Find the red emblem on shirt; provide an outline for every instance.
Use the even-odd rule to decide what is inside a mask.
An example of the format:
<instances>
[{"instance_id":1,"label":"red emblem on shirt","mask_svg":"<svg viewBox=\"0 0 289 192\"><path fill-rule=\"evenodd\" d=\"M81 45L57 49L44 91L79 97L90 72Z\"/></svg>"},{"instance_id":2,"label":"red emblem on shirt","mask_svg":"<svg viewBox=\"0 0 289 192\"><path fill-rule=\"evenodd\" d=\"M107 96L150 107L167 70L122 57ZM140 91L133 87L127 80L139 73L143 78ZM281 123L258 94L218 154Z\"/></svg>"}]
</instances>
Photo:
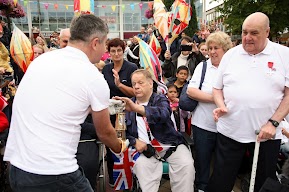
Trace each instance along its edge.
<instances>
[{"instance_id":1,"label":"red emblem on shirt","mask_svg":"<svg viewBox=\"0 0 289 192\"><path fill-rule=\"evenodd\" d=\"M268 62L268 67L272 73L272 71L276 71L276 68L272 67L274 66L274 63L272 62Z\"/></svg>"},{"instance_id":2,"label":"red emblem on shirt","mask_svg":"<svg viewBox=\"0 0 289 192\"><path fill-rule=\"evenodd\" d=\"M274 63L272 62L268 62L268 66L271 70L273 67Z\"/></svg>"}]
</instances>

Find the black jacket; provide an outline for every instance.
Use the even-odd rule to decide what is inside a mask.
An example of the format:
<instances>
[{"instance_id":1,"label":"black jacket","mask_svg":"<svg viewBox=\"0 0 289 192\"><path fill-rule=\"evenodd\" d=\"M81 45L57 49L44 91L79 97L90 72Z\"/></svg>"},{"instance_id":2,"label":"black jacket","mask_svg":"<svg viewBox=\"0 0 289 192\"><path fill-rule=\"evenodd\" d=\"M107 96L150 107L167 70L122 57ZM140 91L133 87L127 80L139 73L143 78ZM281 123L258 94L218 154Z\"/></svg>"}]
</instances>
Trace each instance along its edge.
<instances>
[{"instance_id":1,"label":"black jacket","mask_svg":"<svg viewBox=\"0 0 289 192\"><path fill-rule=\"evenodd\" d=\"M178 57L180 56L181 52L177 52L173 54L170 60L165 60L163 65L162 66L163 73L164 77L168 78L172 77L176 77L175 76L177 69L177 65ZM188 67L191 75L193 75L194 71L196 67L201 61L206 60L206 59L199 51L199 54L192 52L187 59L188 61Z\"/></svg>"}]
</instances>

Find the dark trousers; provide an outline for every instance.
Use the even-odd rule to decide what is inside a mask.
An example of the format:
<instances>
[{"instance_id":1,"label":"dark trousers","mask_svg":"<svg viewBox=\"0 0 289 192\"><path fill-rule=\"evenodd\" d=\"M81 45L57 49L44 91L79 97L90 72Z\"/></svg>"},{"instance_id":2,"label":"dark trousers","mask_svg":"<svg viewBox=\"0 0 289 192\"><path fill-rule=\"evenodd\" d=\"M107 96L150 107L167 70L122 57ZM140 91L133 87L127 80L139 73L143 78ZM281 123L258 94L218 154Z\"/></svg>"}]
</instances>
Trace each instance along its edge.
<instances>
[{"instance_id":1,"label":"dark trousers","mask_svg":"<svg viewBox=\"0 0 289 192\"><path fill-rule=\"evenodd\" d=\"M112 151L111 153L110 148L106 147L106 149L107 155L106 153L107 166L109 178L109 182L110 184L114 184L113 173L114 160L112 155Z\"/></svg>"},{"instance_id":2,"label":"dark trousers","mask_svg":"<svg viewBox=\"0 0 289 192\"><path fill-rule=\"evenodd\" d=\"M217 144L215 154L215 159L214 170L207 187L207 192L230 192L233 188L238 172L240 166L242 162L243 157L247 149L253 154L254 150L255 143L240 143L225 136L219 133L217 135ZM257 167L257 171L255 183L255 187L254 191L258 192L265 181L269 177L273 179L277 180L276 173L276 167L278 155L280 147L280 140L269 140L265 142L261 142L259 152L258 162Z\"/></svg>"},{"instance_id":3,"label":"dark trousers","mask_svg":"<svg viewBox=\"0 0 289 192\"><path fill-rule=\"evenodd\" d=\"M97 175L99 170L99 150L96 141L88 141L86 142L81 142L79 143L76 155L77 160L79 167L80 165L83 169L86 177L89 181L90 184L93 190L94 189L96 188Z\"/></svg>"},{"instance_id":4,"label":"dark trousers","mask_svg":"<svg viewBox=\"0 0 289 192\"><path fill-rule=\"evenodd\" d=\"M10 181L10 186L14 192L93 192L93 191L81 168L74 172L66 174L56 175L40 175L27 172L20 169L12 165L11 164L9 173Z\"/></svg>"},{"instance_id":5,"label":"dark trousers","mask_svg":"<svg viewBox=\"0 0 289 192\"><path fill-rule=\"evenodd\" d=\"M195 153L195 162L196 176L195 183L197 188L203 190L204 192L209 181L210 173L210 165L214 150L215 150L216 143L217 133L208 131L200 128L194 125L193 126L193 134Z\"/></svg>"}]
</instances>

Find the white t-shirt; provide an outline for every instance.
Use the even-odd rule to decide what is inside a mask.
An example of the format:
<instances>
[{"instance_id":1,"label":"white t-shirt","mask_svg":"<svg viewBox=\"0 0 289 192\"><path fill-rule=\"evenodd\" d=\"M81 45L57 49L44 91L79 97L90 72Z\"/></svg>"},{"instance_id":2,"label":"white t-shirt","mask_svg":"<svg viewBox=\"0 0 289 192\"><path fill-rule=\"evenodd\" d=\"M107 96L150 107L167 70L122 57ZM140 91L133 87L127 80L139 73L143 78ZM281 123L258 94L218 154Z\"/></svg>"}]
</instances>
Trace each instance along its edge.
<instances>
[{"instance_id":1,"label":"white t-shirt","mask_svg":"<svg viewBox=\"0 0 289 192\"><path fill-rule=\"evenodd\" d=\"M95 111L99 111L108 107L109 103L109 88L103 76L82 51L72 47L66 47L66 48L46 53L34 60L29 67L20 84L14 100L11 126L5 153L4 160L25 171L32 173L44 175L54 175L70 173L78 169L77 161L75 157L80 136L81 126L89 112L89 106Z\"/></svg>"},{"instance_id":2,"label":"white t-shirt","mask_svg":"<svg viewBox=\"0 0 289 192\"><path fill-rule=\"evenodd\" d=\"M136 115L136 119L138 130L138 139L148 144L151 144L151 142L149 138L147 130L146 123L143 117L141 116L137 116L137 113ZM159 142L160 146L162 146L162 151L165 151L169 149L169 145L165 145ZM144 102L146 103L139 103L140 105L147 106L148 102ZM150 134L151 138L152 141L154 138L154 137L151 132ZM171 118L173 116L172 114ZM154 147L156 147L155 145Z\"/></svg>"},{"instance_id":3,"label":"white t-shirt","mask_svg":"<svg viewBox=\"0 0 289 192\"><path fill-rule=\"evenodd\" d=\"M265 124L266 124L275 112L283 98L284 94L284 86L289 87L289 62L288 58L289 52L289 48L277 44L267 40L268 42L266 48L260 53L255 55L251 55L246 52L241 45L231 49L224 55L220 64L214 85L214 88L223 90L225 104L228 109L228 113L220 118L217 124L217 130L222 134L239 142L243 143L254 142L256 137L255 130L259 130ZM279 125L276 131L276 139L281 139L281 129ZM272 64L272 70L269 69Z\"/></svg>"},{"instance_id":4,"label":"white t-shirt","mask_svg":"<svg viewBox=\"0 0 289 192\"><path fill-rule=\"evenodd\" d=\"M216 124L213 118L213 111L216 107L217 106L213 103L209 103L199 102L196 108L192 117L192 125L194 125L205 130L213 132L217 132ZM217 72L217 68L216 67L212 65L211 60L210 58L208 61L207 59L207 67L205 77L202 86L201 90L206 93L211 94L212 94L213 81ZM201 76L202 74L203 62L198 65L197 66L192 77L188 86L188 88L192 87L198 89L200 84Z\"/></svg>"}]
</instances>

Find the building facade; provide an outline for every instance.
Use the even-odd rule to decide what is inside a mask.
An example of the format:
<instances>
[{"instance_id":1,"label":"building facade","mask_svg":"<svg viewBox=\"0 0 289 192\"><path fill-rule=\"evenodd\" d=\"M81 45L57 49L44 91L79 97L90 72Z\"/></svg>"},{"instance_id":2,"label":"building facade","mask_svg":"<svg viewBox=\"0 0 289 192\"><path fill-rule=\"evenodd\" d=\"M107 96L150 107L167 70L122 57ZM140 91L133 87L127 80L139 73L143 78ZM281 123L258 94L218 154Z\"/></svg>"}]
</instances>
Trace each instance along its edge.
<instances>
[{"instance_id":1,"label":"building facade","mask_svg":"<svg viewBox=\"0 0 289 192\"><path fill-rule=\"evenodd\" d=\"M194 4L195 6L198 23L199 28L201 24L204 24L208 26L213 25L217 28L218 28L222 31L225 31L225 27L223 24L223 19L220 19L219 16L221 15L219 11L217 11L217 8L223 4L223 0L194 0Z\"/></svg>"},{"instance_id":2,"label":"building facade","mask_svg":"<svg viewBox=\"0 0 289 192\"><path fill-rule=\"evenodd\" d=\"M133 35L139 32L141 26L146 26L149 24L153 23L153 19L146 19L144 12L148 9L149 5L149 1L133 0L122 0L112 1L103 0L101 1L94 1L94 14L98 16L107 22L110 31L109 36L110 38L117 37L124 38L128 38ZM21 18L13 19L13 21L23 32L28 33L32 28L37 27L47 37L54 31L60 31L61 29L68 28L72 19L74 15L74 0L63 0L59 1L49 0L32 0L26 2L28 3L24 5L24 0L18 1L23 7L26 13L27 13L25 17Z\"/></svg>"}]
</instances>

